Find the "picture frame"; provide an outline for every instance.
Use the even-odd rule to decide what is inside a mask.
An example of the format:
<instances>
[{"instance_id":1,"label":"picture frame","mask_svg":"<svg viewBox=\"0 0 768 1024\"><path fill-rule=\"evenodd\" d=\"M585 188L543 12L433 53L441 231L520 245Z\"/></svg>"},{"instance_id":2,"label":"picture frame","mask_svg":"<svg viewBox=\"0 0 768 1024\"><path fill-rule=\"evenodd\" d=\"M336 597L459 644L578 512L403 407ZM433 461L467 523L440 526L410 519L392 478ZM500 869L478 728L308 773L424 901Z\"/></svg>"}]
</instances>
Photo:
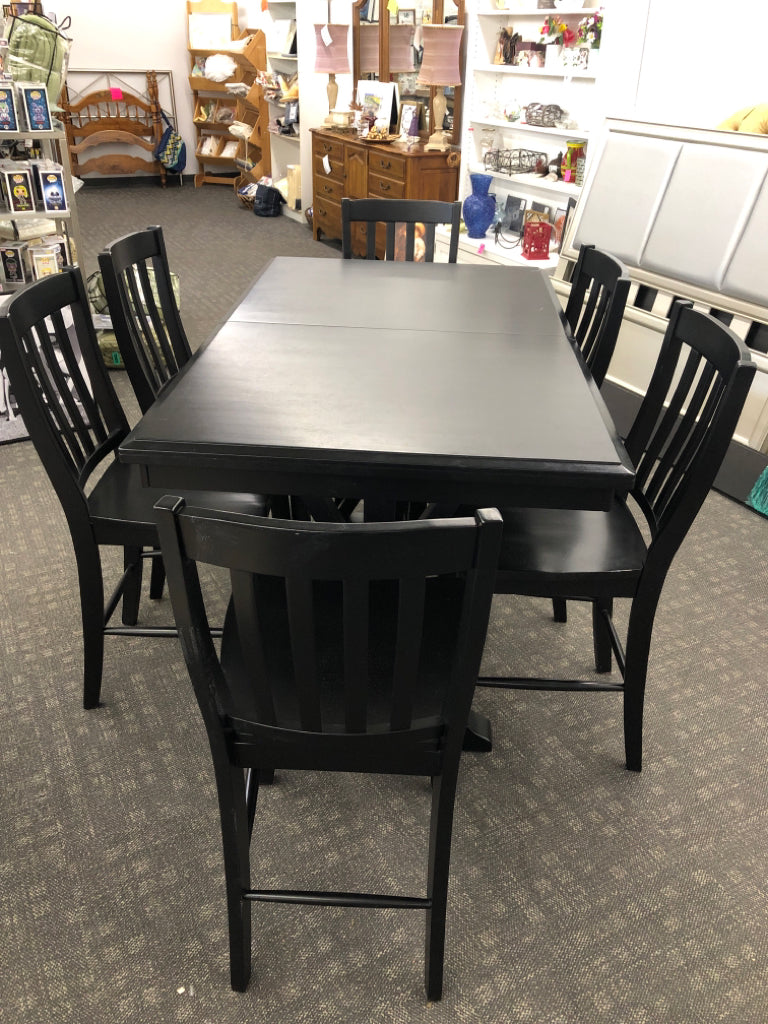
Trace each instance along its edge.
<instances>
[{"instance_id":1,"label":"picture frame","mask_svg":"<svg viewBox=\"0 0 768 1024\"><path fill-rule=\"evenodd\" d=\"M400 106L400 111L398 123L398 134L405 136L418 136L421 127L423 122L423 109L424 105L421 101L403 100Z\"/></svg>"},{"instance_id":2,"label":"picture frame","mask_svg":"<svg viewBox=\"0 0 768 1024\"><path fill-rule=\"evenodd\" d=\"M388 124L392 125L397 123L399 93L396 83L373 80L363 80L357 83L357 101L361 106L363 118L371 122L384 121Z\"/></svg>"},{"instance_id":3,"label":"picture frame","mask_svg":"<svg viewBox=\"0 0 768 1024\"><path fill-rule=\"evenodd\" d=\"M401 24L416 25L416 12L415 8L399 8L397 15L397 23Z\"/></svg>"}]
</instances>

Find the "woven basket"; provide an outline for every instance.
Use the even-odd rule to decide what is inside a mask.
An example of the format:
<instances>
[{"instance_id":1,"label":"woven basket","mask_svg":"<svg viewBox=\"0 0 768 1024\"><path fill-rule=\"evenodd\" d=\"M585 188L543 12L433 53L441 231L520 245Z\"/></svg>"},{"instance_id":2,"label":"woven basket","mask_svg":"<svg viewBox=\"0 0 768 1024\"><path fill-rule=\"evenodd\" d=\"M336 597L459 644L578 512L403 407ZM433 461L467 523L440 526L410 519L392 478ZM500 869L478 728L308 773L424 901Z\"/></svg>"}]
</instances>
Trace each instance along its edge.
<instances>
[{"instance_id":1,"label":"woven basket","mask_svg":"<svg viewBox=\"0 0 768 1024\"><path fill-rule=\"evenodd\" d=\"M525 108L526 114L526 123L536 127L555 127L558 121L564 117L565 112L557 105L546 105L539 103L532 103Z\"/></svg>"}]
</instances>

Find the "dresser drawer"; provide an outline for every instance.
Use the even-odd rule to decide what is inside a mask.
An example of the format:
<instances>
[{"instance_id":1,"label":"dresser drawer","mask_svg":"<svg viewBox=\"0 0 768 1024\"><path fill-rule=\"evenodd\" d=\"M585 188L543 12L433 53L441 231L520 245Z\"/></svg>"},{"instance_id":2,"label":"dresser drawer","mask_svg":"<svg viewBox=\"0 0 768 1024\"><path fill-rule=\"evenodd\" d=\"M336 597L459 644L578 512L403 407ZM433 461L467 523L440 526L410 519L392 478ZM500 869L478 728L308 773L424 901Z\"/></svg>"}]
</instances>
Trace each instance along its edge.
<instances>
[{"instance_id":1,"label":"dresser drawer","mask_svg":"<svg viewBox=\"0 0 768 1024\"><path fill-rule=\"evenodd\" d=\"M316 233L319 229L332 238L341 238L341 206L339 202L323 198L315 194L313 205L313 225Z\"/></svg>"},{"instance_id":2,"label":"dresser drawer","mask_svg":"<svg viewBox=\"0 0 768 1024\"><path fill-rule=\"evenodd\" d=\"M343 159L333 158L329 158L330 173L326 173L325 157L316 154L313 159L313 171L316 178L320 177L335 180L340 182L344 180L345 172Z\"/></svg>"},{"instance_id":3,"label":"dresser drawer","mask_svg":"<svg viewBox=\"0 0 768 1024\"><path fill-rule=\"evenodd\" d=\"M369 173L375 176L380 174L386 177L404 181L406 161L404 157L385 151L376 150L369 153Z\"/></svg>"},{"instance_id":4,"label":"dresser drawer","mask_svg":"<svg viewBox=\"0 0 768 1024\"><path fill-rule=\"evenodd\" d=\"M324 174L316 174L314 178L314 193L317 198L330 199L340 202L341 198L345 194L343 182L335 179Z\"/></svg>"},{"instance_id":5,"label":"dresser drawer","mask_svg":"<svg viewBox=\"0 0 768 1024\"><path fill-rule=\"evenodd\" d=\"M332 164L335 161L343 166L344 154L344 146L343 142L335 139L330 139L323 137L314 136L313 141L313 156L321 161L324 156L328 156Z\"/></svg>"},{"instance_id":6,"label":"dresser drawer","mask_svg":"<svg viewBox=\"0 0 768 1024\"><path fill-rule=\"evenodd\" d=\"M380 174L372 173L369 170L368 183L368 192L369 196L393 199L399 199L404 198L405 192L405 185L404 181L386 177Z\"/></svg>"}]
</instances>

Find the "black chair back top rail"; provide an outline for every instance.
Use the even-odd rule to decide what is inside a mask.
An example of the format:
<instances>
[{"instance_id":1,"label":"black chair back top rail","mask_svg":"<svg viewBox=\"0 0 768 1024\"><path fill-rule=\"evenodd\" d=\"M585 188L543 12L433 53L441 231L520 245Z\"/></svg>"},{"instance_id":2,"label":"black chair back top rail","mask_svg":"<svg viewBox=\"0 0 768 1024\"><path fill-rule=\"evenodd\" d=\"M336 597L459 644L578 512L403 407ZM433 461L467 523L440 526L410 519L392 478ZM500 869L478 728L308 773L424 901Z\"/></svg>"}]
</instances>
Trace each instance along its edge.
<instances>
[{"instance_id":1,"label":"black chair back top rail","mask_svg":"<svg viewBox=\"0 0 768 1024\"><path fill-rule=\"evenodd\" d=\"M157 225L116 239L99 254L99 263L114 330L124 364L142 412L146 412L158 394L190 358L191 351L174 293L162 229Z\"/></svg>"},{"instance_id":2,"label":"black chair back top rail","mask_svg":"<svg viewBox=\"0 0 768 1024\"><path fill-rule=\"evenodd\" d=\"M342 256L349 260L352 256L352 224L365 224L365 235L366 259L376 259L376 224L383 223L386 231L385 256L386 260L394 260L400 253L397 235L398 226L404 226L404 243L402 250L405 261L414 261L417 238L422 237L424 244L424 261L433 263L435 248L435 229L438 224L451 225L448 262L456 264L461 217L461 203L434 200L364 199L351 199L345 196L342 200Z\"/></svg>"},{"instance_id":3,"label":"black chair back top rail","mask_svg":"<svg viewBox=\"0 0 768 1024\"><path fill-rule=\"evenodd\" d=\"M596 383L601 386L609 366L617 341L631 285L631 281L621 261L592 245L582 245L572 274L570 291L565 310L565 317Z\"/></svg>"}]
</instances>

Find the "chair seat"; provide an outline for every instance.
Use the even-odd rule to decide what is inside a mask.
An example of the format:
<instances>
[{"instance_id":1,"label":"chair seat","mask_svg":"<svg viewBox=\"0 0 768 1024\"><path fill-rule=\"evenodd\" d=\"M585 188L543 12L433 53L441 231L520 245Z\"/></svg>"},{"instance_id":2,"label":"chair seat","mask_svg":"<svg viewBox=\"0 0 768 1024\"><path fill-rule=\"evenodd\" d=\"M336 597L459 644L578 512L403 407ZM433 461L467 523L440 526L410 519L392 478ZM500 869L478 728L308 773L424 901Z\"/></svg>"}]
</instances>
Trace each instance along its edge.
<instances>
[{"instance_id":1,"label":"chair seat","mask_svg":"<svg viewBox=\"0 0 768 1024\"><path fill-rule=\"evenodd\" d=\"M141 486L140 466L112 461L88 497L88 507L98 543L126 544L127 540L126 530L133 526L131 542L145 546L155 546L157 542L157 531L153 508L157 501L167 493L167 489ZM184 496L192 505L254 515L264 515L266 511L265 499L260 495L236 492L189 491Z\"/></svg>"},{"instance_id":2,"label":"chair seat","mask_svg":"<svg viewBox=\"0 0 768 1024\"><path fill-rule=\"evenodd\" d=\"M647 547L635 518L623 501L615 500L609 511L521 508L501 508L504 525L501 554L498 565L495 592L560 597L632 597L646 557Z\"/></svg>"}]
</instances>

